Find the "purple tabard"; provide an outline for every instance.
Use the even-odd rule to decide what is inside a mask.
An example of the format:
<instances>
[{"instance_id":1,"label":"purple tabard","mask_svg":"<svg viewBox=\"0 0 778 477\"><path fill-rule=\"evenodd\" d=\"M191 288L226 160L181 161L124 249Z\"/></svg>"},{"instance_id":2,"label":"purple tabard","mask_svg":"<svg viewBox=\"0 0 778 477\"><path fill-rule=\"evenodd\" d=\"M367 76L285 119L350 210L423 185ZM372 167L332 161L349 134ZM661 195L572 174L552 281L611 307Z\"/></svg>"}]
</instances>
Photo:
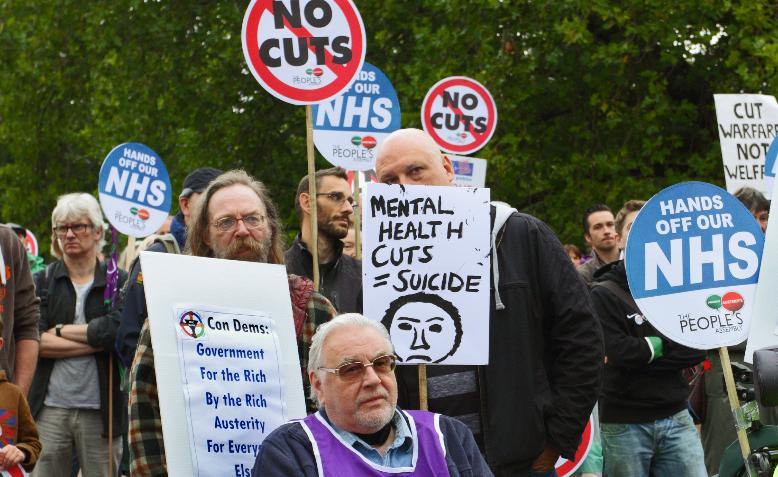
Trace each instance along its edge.
<instances>
[{"instance_id":1,"label":"purple tabard","mask_svg":"<svg viewBox=\"0 0 778 477\"><path fill-rule=\"evenodd\" d=\"M300 422L312 445L320 476L328 477L341 476L398 477L436 477L449 475L438 414L422 411L399 411L407 417L413 441L412 466L393 468L375 464L341 440L337 433L318 412L308 416Z\"/></svg>"}]
</instances>

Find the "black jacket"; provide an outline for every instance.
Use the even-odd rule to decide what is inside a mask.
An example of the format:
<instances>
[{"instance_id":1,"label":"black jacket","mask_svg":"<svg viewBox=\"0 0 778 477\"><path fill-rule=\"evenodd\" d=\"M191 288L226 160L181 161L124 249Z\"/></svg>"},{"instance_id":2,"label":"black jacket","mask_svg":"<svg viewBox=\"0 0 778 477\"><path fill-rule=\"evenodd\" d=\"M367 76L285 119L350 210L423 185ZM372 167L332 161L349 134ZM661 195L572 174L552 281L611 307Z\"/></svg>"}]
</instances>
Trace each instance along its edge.
<instances>
[{"instance_id":1,"label":"black jacket","mask_svg":"<svg viewBox=\"0 0 778 477\"><path fill-rule=\"evenodd\" d=\"M104 351L94 354L97 364L100 393L101 410L103 417L103 435L108 436L108 380L109 356L113 350L116 331L119 321L118 305L112 309L104 303L104 292L106 284L106 264L98 262L95 271L93 284L89 291L84 304L85 317L87 324L87 341L90 346L101 347ZM75 318L76 293L63 261L59 260L35 275L36 292L41 299L41 315L38 329L43 333L57 324L72 324ZM48 358L39 358L29 395L29 402L32 415L36 417L42 408L51 375L56 359ZM113 436L120 435L126 427L126 400L120 388L120 381L118 361L113 359ZM126 274L120 270L118 288L122 288L126 279Z\"/></svg>"},{"instance_id":2,"label":"black jacket","mask_svg":"<svg viewBox=\"0 0 778 477\"><path fill-rule=\"evenodd\" d=\"M624 260L606 265L596 272L592 296L594 306L603 328L607 361L605 367L604 384L600 401L600 421L608 423L645 423L668 417L686 408L689 386L681 374L682 369L695 365L705 359L706 353L677 344L665 337L644 319L640 311L598 283L606 281L613 282L629 293ZM652 355L651 349L645 337L654 336L662 339L663 356L650 362Z\"/></svg>"},{"instance_id":3,"label":"black jacket","mask_svg":"<svg viewBox=\"0 0 778 477\"><path fill-rule=\"evenodd\" d=\"M603 359L602 335L599 323L594 316L587 288L573 267L559 240L544 223L526 214L512 213L496 240L499 271L499 292L505 308L497 311L494 294L494 275L491 280L489 348L489 365L478 367L484 449L487 461L496 474L527 475L532 462L547 444L569 459L573 457L585 426L599 394ZM400 407L418 408L417 366L400 366L397 371L400 394ZM494 224L495 210L492 206L492 220Z\"/></svg>"},{"instance_id":4,"label":"black jacket","mask_svg":"<svg viewBox=\"0 0 778 477\"><path fill-rule=\"evenodd\" d=\"M349 256L342 254L343 245L341 241L336 239L336 261L320 265L320 275L319 292L327 298L339 313L362 313L362 270L361 261ZM292 246L285 252L285 262L288 273L313 279L312 262L312 256L298 234Z\"/></svg>"}]
</instances>

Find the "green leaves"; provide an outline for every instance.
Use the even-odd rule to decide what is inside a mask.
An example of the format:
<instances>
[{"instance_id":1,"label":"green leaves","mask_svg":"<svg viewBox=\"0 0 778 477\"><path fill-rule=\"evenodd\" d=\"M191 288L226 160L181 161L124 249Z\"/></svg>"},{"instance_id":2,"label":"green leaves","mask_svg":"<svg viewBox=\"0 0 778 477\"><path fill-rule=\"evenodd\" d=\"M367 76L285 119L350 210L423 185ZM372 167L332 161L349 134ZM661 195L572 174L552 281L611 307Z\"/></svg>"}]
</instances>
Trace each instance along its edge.
<instances>
[{"instance_id":1,"label":"green leaves","mask_svg":"<svg viewBox=\"0 0 778 477\"><path fill-rule=\"evenodd\" d=\"M774 93L778 84L778 46L775 9L770 2L681 1L654 0L629 4L610 0L568 1L358 0L368 35L368 60L388 74L400 96L404 127L420 127L419 109L426 90L445 75L470 75L489 87L498 104L499 126L491 143L476 155L489 159L488 182L494 199L504 200L548 222L564 242L581 242L580 213L592 203L605 202L617 209L626 199L647 198L670 183L692 179L724 184L711 94L737 91ZM0 221L21 222L45 239L50 211L58 194L79 190L95 192L100 162L115 144L127 141L144 142L161 154L172 176L176 196L186 173L196 167L244 168L267 183L291 231L297 228L292 199L298 180L306 173L304 111L267 95L248 72L243 59L240 36L243 14L248 2L166 2L125 0L103 3L43 0L36 2L0 1L0 190ZM317 167L329 166L319 157Z\"/></svg>"}]
</instances>

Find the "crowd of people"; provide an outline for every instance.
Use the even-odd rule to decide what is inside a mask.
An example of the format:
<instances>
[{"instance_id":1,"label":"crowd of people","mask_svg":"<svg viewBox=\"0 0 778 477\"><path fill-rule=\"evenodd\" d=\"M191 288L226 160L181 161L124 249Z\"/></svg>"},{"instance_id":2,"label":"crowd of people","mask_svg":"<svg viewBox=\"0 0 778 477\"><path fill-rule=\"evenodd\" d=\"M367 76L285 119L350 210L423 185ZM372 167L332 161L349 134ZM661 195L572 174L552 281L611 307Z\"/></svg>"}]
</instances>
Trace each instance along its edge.
<instances>
[{"instance_id":1,"label":"crowd of people","mask_svg":"<svg viewBox=\"0 0 778 477\"><path fill-rule=\"evenodd\" d=\"M706 359L705 353L672 343L644 319L630 294L622 255L631 226L644 201L628 200L615 215L607 205L592 206L583 216L583 238L592 253L587 261L576 245L563 246L546 224L501 202L491 203L491 285L489 315L489 364L481 366L430 365L426 370L428 410L418 411L421 393L417 366L398 366L389 336L384 326L361 315L363 305L361 261L356 257L353 222L357 202L345 171L336 167L303 177L293 198L301 231L287 248L276 206L264 184L243 171L204 167L191 171L183 181L178 213L160 231L124 253L121 272L113 275L103 253L107 228L98 203L90 193L71 193L60 196L51 214L53 264L44 265L27 253L13 228L0 225L0 349L0 404L15 418L13 427L1 421L0 470L19 464L37 476L167 475L167 471L153 351L139 250L286 265L308 418L279 427L266 438L255 460L254 475L370 475L553 476L558 458L574 459L583 431L593 411L597 428L594 447L577 473L588 476L704 476L716 473L724 448L735 439L735 427L720 384L721 365L715 360L704 379L707 411L703 417L690 408L687 373ZM452 186L453 165L425 132L404 128L387 137L377 153L376 178L386 184ZM747 190L738 194L765 231L769 204L757 191ZM318 255L320 282L316 290L313 281L313 256ZM316 182L315 198L309 192L309 179ZM314 243L313 219L319 232Z\"/></svg>"}]
</instances>

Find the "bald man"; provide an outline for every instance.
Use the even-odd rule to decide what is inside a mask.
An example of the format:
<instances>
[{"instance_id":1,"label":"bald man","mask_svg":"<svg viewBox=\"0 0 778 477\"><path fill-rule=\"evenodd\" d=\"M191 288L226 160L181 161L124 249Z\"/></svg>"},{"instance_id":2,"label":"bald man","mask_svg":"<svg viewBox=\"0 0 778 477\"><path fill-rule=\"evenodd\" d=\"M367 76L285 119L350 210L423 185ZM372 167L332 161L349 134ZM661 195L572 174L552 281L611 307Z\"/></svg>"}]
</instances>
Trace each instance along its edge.
<instances>
[{"instance_id":1,"label":"bald man","mask_svg":"<svg viewBox=\"0 0 778 477\"><path fill-rule=\"evenodd\" d=\"M493 203L491 208L492 234L492 294L489 321L489 364L485 366L428 366L429 410L459 418L471 429L493 472L498 476L555 476L554 465L559 456L573 458L585 425L599 394L603 359L603 345L600 324L594 316L589 294L558 239L545 224L502 203ZM376 170L379 181L384 183L450 186L454 177L452 164L427 134L417 129L404 129L395 132L386 139L378 152ZM415 367L398 367L399 403L406 408L418 407L418 381Z\"/></svg>"}]
</instances>

